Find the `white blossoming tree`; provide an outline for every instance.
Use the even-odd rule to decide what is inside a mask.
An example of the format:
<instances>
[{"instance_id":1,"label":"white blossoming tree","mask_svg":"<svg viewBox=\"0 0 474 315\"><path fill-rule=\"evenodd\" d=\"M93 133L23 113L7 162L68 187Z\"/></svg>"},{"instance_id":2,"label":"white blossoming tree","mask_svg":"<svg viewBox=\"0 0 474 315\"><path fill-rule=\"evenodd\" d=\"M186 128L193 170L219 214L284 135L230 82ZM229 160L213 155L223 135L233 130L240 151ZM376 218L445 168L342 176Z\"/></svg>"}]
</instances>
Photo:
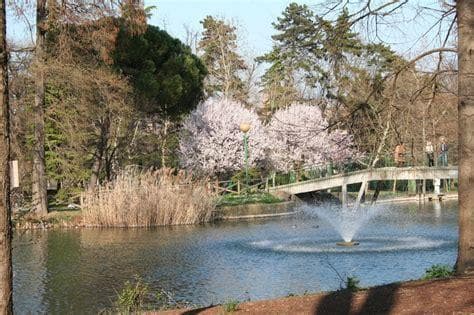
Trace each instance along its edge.
<instances>
[{"instance_id":1,"label":"white blossoming tree","mask_svg":"<svg viewBox=\"0 0 474 315\"><path fill-rule=\"evenodd\" d=\"M200 175L218 176L235 172L244 168L244 157L243 134L239 129L240 123L248 123L252 126L248 132L248 140L249 154L248 161L249 167L261 167L265 162L268 142L265 131L256 113L245 108L238 102L223 98L211 98L200 104L184 122L179 146L180 154L180 163L182 167Z\"/></svg>"},{"instance_id":2,"label":"white blossoming tree","mask_svg":"<svg viewBox=\"0 0 474 315\"><path fill-rule=\"evenodd\" d=\"M332 162L337 163L342 162L358 155L357 151L353 147L352 137L346 131L338 130L328 131L328 122L323 118L319 107L300 104L295 104L284 109L279 110L275 112L267 127L267 131L271 146L270 157L271 164L275 170L286 172L296 168L313 166Z\"/></svg>"}]
</instances>

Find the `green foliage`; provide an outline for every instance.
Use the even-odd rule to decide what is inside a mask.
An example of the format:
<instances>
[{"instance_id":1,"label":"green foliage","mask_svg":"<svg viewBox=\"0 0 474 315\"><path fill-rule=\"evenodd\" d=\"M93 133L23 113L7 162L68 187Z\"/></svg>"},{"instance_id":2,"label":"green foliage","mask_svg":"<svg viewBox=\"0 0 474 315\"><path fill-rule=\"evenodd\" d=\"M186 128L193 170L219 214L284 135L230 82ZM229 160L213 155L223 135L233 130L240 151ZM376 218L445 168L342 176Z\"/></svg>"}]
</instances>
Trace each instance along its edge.
<instances>
[{"instance_id":1,"label":"green foliage","mask_svg":"<svg viewBox=\"0 0 474 315\"><path fill-rule=\"evenodd\" d=\"M143 130L137 134L135 141L135 145L137 149L134 154L129 156L129 164L138 165L145 169L162 167L162 153L164 152L165 167L178 168L179 166L179 162L177 153L179 146L179 135L174 129L165 136L162 132L158 137L156 133Z\"/></svg>"},{"instance_id":2,"label":"green foliage","mask_svg":"<svg viewBox=\"0 0 474 315\"><path fill-rule=\"evenodd\" d=\"M78 121L72 118L75 114L74 110L68 106L70 102L75 102L75 96L66 87L56 85L53 81L46 85L45 94L46 107L45 116L45 161L46 173L48 180L54 180L60 183L60 189L54 198L61 202L69 202L73 196L77 197L80 190L78 187L89 178L90 174L88 164L90 157L76 150L74 141L64 126L69 119L73 120L79 125ZM82 131L75 130L75 135L79 135Z\"/></svg>"},{"instance_id":3,"label":"green foliage","mask_svg":"<svg viewBox=\"0 0 474 315\"><path fill-rule=\"evenodd\" d=\"M249 168L248 171L248 175L247 173L249 184L255 183L261 181L261 173L259 169L255 168ZM246 176L245 170L241 170L233 175L230 180L235 184L240 181L241 185L245 184Z\"/></svg>"},{"instance_id":4,"label":"green foliage","mask_svg":"<svg viewBox=\"0 0 474 315\"><path fill-rule=\"evenodd\" d=\"M134 281L126 281L121 291L117 293L116 304L117 311L120 313L131 313L140 312L146 310L162 310L188 306L187 303L178 303L171 298L170 294L163 290L153 291L150 288L140 277L136 276Z\"/></svg>"},{"instance_id":5,"label":"green foliage","mask_svg":"<svg viewBox=\"0 0 474 315\"><path fill-rule=\"evenodd\" d=\"M128 313L141 310L145 302L146 297L149 293L149 289L148 285L144 284L140 278L136 278L134 283L127 281L124 286L122 290L118 293L117 298L117 306L120 311Z\"/></svg>"},{"instance_id":6,"label":"green foliage","mask_svg":"<svg viewBox=\"0 0 474 315\"><path fill-rule=\"evenodd\" d=\"M360 280L355 276L351 277L347 277L347 280L345 281L346 287L346 289L352 292L356 292L356 291L360 290L359 284L360 282Z\"/></svg>"},{"instance_id":7,"label":"green foliage","mask_svg":"<svg viewBox=\"0 0 474 315\"><path fill-rule=\"evenodd\" d=\"M203 94L203 81L207 72L203 64L198 57L191 53L190 48L164 31L155 26L149 25L145 33L140 35L131 35L123 29L120 30L117 39L117 45L113 55L116 68L122 73L130 78L139 98L137 108L146 113L163 115L175 119L187 113L195 107L201 99Z\"/></svg>"},{"instance_id":8,"label":"green foliage","mask_svg":"<svg viewBox=\"0 0 474 315\"><path fill-rule=\"evenodd\" d=\"M203 53L201 57L209 72L209 76L206 85L206 91L208 96L212 96L219 94L246 103L247 97L247 93L244 82L241 77L241 72L247 68L244 60L238 53L236 27L224 20L216 18L212 16L207 16L201 23L203 27L202 38L198 44Z\"/></svg>"},{"instance_id":9,"label":"green foliage","mask_svg":"<svg viewBox=\"0 0 474 315\"><path fill-rule=\"evenodd\" d=\"M239 302L236 300L230 300L223 304L224 311L230 313L228 312L233 312L238 310L238 308Z\"/></svg>"},{"instance_id":10,"label":"green foliage","mask_svg":"<svg viewBox=\"0 0 474 315\"><path fill-rule=\"evenodd\" d=\"M247 194L235 195L229 194L222 196L218 202L218 206L230 206L248 204L269 204L282 202L282 200L268 193L255 193L253 194Z\"/></svg>"},{"instance_id":11,"label":"green foliage","mask_svg":"<svg viewBox=\"0 0 474 315\"><path fill-rule=\"evenodd\" d=\"M333 21L327 20L323 17L317 15L306 5L290 3L273 26L278 33L272 37L274 44L272 51L258 58L258 62L268 62L270 66L263 77L263 85L268 96L267 106L274 108L285 106L290 102L298 101L297 83L302 76L306 87L322 90L328 99L336 99L340 101L347 101L348 95L361 76L364 81L373 82L373 86L382 89L381 74L394 66L398 58L394 52L382 44L365 44L353 30L349 12L345 10Z\"/></svg>"},{"instance_id":12,"label":"green foliage","mask_svg":"<svg viewBox=\"0 0 474 315\"><path fill-rule=\"evenodd\" d=\"M454 269L451 267L447 265L442 265L438 264L432 266L425 271L425 275L421 278L424 280L443 278L449 277L454 275Z\"/></svg>"}]
</instances>

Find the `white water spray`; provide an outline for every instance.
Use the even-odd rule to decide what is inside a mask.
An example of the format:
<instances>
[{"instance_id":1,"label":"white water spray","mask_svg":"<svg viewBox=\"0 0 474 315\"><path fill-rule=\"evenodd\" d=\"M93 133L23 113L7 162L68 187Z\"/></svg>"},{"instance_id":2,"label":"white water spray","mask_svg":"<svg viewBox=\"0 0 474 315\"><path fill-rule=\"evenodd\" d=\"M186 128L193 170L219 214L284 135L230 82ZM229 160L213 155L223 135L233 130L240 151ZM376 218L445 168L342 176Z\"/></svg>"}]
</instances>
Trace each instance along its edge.
<instances>
[{"instance_id":1,"label":"white water spray","mask_svg":"<svg viewBox=\"0 0 474 315\"><path fill-rule=\"evenodd\" d=\"M377 215L380 210L378 207L361 207L357 209L345 207L318 206L312 205L305 205L303 211L311 215L315 215L331 224L331 225L340 235L345 242L351 242L360 228L372 218Z\"/></svg>"}]
</instances>

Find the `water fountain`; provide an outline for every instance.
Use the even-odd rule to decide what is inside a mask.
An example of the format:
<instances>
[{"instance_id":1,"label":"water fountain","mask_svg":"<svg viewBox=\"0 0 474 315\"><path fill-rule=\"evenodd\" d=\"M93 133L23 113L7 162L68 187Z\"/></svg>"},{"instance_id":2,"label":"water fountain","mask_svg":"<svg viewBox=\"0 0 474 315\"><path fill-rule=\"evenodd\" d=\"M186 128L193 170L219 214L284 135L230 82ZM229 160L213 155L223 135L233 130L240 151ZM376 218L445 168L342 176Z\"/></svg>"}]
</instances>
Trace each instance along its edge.
<instances>
[{"instance_id":1,"label":"water fountain","mask_svg":"<svg viewBox=\"0 0 474 315\"><path fill-rule=\"evenodd\" d=\"M359 242L353 241L345 242L345 241L343 242L337 242L336 245L341 246L351 247L352 246L356 246L360 244Z\"/></svg>"},{"instance_id":2,"label":"water fountain","mask_svg":"<svg viewBox=\"0 0 474 315\"><path fill-rule=\"evenodd\" d=\"M335 245L349 247L359 245L359 242L352 240L361 227L379 212L379 208L375 207L362 207L358 208L340 207L336 206L332 207L327 206L321 207L307 205L304 209L304 212L313 215L315 215L329 223L339 234L343 241L341 242L337 242Z\"/></svg>"}]
</instances>

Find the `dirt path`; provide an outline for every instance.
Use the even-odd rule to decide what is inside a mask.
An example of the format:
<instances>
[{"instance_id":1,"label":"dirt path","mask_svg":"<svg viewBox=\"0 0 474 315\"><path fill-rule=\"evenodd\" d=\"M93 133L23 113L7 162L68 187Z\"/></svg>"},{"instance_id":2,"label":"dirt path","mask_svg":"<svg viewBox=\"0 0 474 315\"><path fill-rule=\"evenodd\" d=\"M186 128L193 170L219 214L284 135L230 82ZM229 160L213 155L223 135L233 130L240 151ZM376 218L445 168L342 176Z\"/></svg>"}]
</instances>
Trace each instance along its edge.
<instances>
[{"instance_id":1,"label":"dirt path","mask_svg":"<svg viewBox=\"0 0 474 315\"><path fill-rule=\"evenodd\" d=\"M339 291L321 294L284 298L264 301L246 302L238 305L237 310L231 314L335 314L457 314L474 314L474 276L427 281L415 281L376 287L353 293L346 291ZM169 315L183 315L198 314L202 315L227 314L221 306L192 310L175 310L158 313Z\"/></svg>"}]
</instances>

